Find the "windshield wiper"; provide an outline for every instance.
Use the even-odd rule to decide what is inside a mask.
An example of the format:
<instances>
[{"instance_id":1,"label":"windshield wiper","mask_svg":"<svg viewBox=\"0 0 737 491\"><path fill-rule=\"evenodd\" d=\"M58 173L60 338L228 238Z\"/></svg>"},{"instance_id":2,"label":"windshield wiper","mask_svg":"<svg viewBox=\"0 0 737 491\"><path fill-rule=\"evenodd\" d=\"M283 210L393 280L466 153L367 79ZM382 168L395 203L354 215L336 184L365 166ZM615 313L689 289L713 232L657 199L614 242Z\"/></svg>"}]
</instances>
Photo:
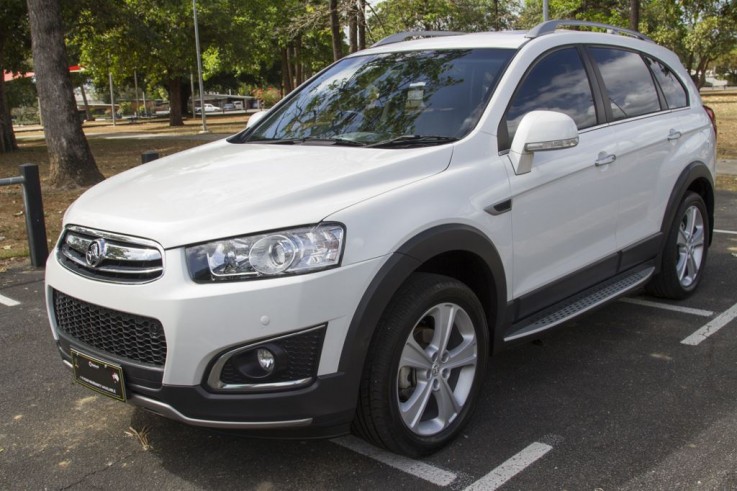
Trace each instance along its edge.
<instances>
[{"instance_id":1,"label":"windshield wiper","mask_svg":"<svg viewBox=\"0 0 737 491\"><path fill-rule=\"evenodd\" d=\"M368 147L379 148L404 147L435 145L458 141L458 138L446 136L420 135L404 135L368 145Z\"/></svg>"},{"instance_id":2,"label":"windshield wiper","mask_svg":"<svg viewBox=\"0 0 737 491\"><path fill-rule=\"evenodd\" d=\"M270 139L249 139L244 141L244 143L267 144L290 144L301 143L301 139Z\"/></svg>"},{"instance_id":3,"label":"windshield wiper","mask_svg":"<svg viewBox=\"0 0 737 491\"><path fill-rule=\"evenodd\" d=\"M312 137L302 138L301 141L303 143L309 143L328 144L346 146L364 146L367 144L352 140L346 139L338 137L326 138Z\"/></svg>"},{"instance_id":4,"label":"windshield wiper","mask_svg":"<svg viewBox=\"0 0 737 491\"><path fill-rule=\"evenodd\" d=\"M353 140L345 139L337 137L333 138L305 137L304 138L278 139L248 140L247 143L272 144L300 144L311 143L329 145L352 146L365 146L365 143L358 142Z\"/></svg>"}]
</instances>

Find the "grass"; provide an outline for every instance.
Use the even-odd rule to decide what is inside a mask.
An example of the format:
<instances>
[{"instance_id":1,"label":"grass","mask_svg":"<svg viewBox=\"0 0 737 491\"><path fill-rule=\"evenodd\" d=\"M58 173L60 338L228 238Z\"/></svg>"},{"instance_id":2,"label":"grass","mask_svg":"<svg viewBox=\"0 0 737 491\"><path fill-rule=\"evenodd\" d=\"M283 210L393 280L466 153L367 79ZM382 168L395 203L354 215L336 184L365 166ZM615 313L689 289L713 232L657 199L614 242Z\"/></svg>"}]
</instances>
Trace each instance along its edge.
<instances>
[{"instance_id":1,"label":"grass","mask_svg":"<svg viewBox=\"0 0 737 491\"><path fill-rule=\"evenodd\" d=\"M714 110L717 118L718 134L718 143L717 154L718 158L737 159L737 93L727 93L711 92L702 95L703 102Z\"/></svg>"},{"instance_id":2,"label":"grass","mask_svg":"<svg viewBox=\"0 0 737 491\"><path fill-rule=\"evenodd\" d=\"M201 120L187 120L184 127L169 127L167 121L158 121L132 124L124 122L114 127L109 123L86 123L84 128L100 171L108 177L138 165L143 152L151 150L165 156L205 143L195 139L201 127ZM65 210L85 189L63 191L50 188L46 183L48 172L48 158L42 130L38 127L18 128L17 134L21 147L20 151L8 154L0 154L0 178L19 175L18 165L25 163L37 163L40 168L49 249L60 233L62 217ZM14 264L23 264L29 255L25 228L25 220L22 193L19 186L0 186L0 273ZM703 96L704 103L710 106L716 112L719 132L717 158L737 159L737 93L710 93ZM236 133L244 127L247 117L243 115L224 117L208 117L208 127L212 132L224 135ZM719 188L737 191L737 176L719 176L716 183ZM106 139L112 132L117 138L143 133L156 136L143 139Z\"/></svg>"},{"instance_id":3,"label":"grass","mask_svg":"<svg viewBox=\"0 0 737 491\"><path fill-rule=\"evenodd\" d=\"M149 436L150 432L149 427L144 427L140 430L136 430L131 425L128 430L124 432L126 436L133 438L139 443L144 451L147 451L153 448L150 442Z\"/></svg>"}]
</instances>

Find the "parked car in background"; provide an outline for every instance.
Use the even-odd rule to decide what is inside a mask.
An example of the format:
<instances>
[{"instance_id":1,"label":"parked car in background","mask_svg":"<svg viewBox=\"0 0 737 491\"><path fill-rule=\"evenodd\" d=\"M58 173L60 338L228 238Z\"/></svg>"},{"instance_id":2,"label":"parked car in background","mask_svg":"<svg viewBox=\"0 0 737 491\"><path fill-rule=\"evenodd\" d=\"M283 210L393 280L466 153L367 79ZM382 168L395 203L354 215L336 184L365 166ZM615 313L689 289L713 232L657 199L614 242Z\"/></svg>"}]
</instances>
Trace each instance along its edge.
<instances>
[{"instance_id":1,"label":"parked car in background","mask_svg":"<svg viewBox=\"0 0 737 491\"><path fill-rule=\"evenodd\" d=\"M642 287L663 298L682 299L693 293L703 278L714 221L715 119L675 54L636 32L583 21L549 21L525 32L399 34L337 61L268 111L254 114L244 132L119 174L86 191L66 212L63 232L46 266L46 296L53 335L62 358L80 385L191 425L248 430L260 435L329 437L352 431L375 444L409 456L425 455L452 441L468 422L481 391L490 355L517 343L529 341L575 317ZM608 32L567 31L565 25L597 27Z\"/></svg>"},{"instance_id":2,"label":"parked car in background","mask_svg":"<svg viewBox=\"0 0 737 491\"><path fill-rule=\"evenodd\" d=\"M219 112L222 110L218 107L212 104L206 103L204 107L205 107L205 112L208 113L215 112ZM197 107L195 112L200 113L201 112L201 108Z\"/></svg>"},{"instance_id":3,"label":"parked car in background","mask_svg":"<svg viewBox=\"0 0 737 491\"><path fill-rule=\"evenodd\" d=\"M234 103L224 103L222 107L223 111L232 111L236 109L236 107Z\"/></svg>"}]
</instances>

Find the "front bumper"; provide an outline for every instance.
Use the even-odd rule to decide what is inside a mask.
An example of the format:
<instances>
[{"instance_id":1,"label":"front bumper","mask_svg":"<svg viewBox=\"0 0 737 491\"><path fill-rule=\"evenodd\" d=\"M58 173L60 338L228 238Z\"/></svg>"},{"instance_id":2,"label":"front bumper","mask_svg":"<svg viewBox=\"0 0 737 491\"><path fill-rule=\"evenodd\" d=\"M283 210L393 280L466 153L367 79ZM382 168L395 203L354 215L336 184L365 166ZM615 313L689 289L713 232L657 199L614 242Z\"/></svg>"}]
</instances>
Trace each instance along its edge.
<instances>
[{"instance_id":1,"label":"front bumper","mask_svg":"<svg viewBox=\"0 0 737 491\"><path fill-rule=\"evenodd\" d=\"M60 266L53 252L47 263L46 282L47 305L53 334L65 363L70 361L69 349L73 348L122 364L130 402L167 417L193 425L223 428L280 430L289 427L291 436L326 436L346 432L354 413L360 374L339 373L338 367L348 327L362 295L383 262L380 258L313 274L275 279L201 285L189 279L182 248L166 251L167 270L160 279L149 284L127 285L99 282L75 274ZM327 324L315 382L306 387L280 391L241 393L223 393L209 387L206 382L213 360L225 350L304 329L318 324ZM61 332L55 322L53 290L101 307L159 320L166 336L167 354L163 369L133 362L93 348Z\"/></svg>"},{"instance_id":2,"label":"front bumper","mask_svg":"<svg viewBox=\"0 0 737 491\"><path fill-rule=\"evenodd\" d=\"M159 389L153 390L127 384L128 396L127 402L164 417L190 425L228 430L242 430L256 434L267 432L268 436L301 438L328 438L348 433L355 409L355 402L343 396L355 390L355 383L345 374L340 373L320 378L309 387L299 390L265 394L212 394L200 387L175 387L163 386ZM72 371L68 352L62 351L63 363Z\"/></svg>"}]
</instances>

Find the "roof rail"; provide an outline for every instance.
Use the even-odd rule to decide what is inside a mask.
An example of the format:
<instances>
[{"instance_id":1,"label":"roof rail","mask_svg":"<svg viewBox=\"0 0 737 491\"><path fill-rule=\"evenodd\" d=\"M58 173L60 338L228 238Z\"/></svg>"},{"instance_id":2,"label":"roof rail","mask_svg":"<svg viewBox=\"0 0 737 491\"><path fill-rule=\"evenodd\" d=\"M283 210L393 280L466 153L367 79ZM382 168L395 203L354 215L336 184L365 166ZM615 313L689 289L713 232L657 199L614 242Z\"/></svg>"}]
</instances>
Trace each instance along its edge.
<instances>
[{"instance_id":1,"label":"roof rail","mask_svg":"<svg viewBox=\"0 0 737 491\"><path fill-rule=\"evenodd\" d=\"M638 32L631 30L601 23L578 20L570 20L563 19L559 20L552 20L541 23L528 31L525 37L532 39L537 37L555 32L560 26L582 26L606 29L609 33L622 35L639 39L644 41L653 42L650 38Z\"/></svg>"},{"instance_id":2,"label":"roof rail","mask_svg":"<svg viewBox=\"0 0 737 491\"><path fill-rule=\"evenodd\" d=\"M421 38L438 37L460 35L468 33L451 31L407 31L391 35L382 39L371 46L372 48L404 41L410 38Z\"/></svg>"}]
</instances>

